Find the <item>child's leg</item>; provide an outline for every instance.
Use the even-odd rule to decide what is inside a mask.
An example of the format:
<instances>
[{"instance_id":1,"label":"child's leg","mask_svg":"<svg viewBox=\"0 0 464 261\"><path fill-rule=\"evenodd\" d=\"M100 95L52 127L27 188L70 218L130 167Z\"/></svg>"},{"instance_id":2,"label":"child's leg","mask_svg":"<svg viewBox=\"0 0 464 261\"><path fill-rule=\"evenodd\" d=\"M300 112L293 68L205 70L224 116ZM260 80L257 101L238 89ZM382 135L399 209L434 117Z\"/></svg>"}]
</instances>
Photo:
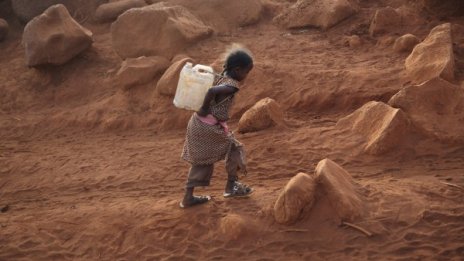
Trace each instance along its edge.
<instances>
[{"instance_id":1,"label":"child's leg","mask_svg":"<svg viewBox=\"0 0 464 261\"><path fill-rule=\"evenodd\" d=\"M208 196L193 196L194 187L201 186L209 186L211 177L214 169L214 165L212 164L210 165L192 165L189 172L186 186L186 190L183 201L181 203L181 207L187 207L207 202L211 198Z\"/></svg>"},{"instance_id":2,"label":"child's leg","mask_svg":"<svg viewBox=\"0 0 464 261\"><path fill-rule=\"evenodd\" d=\"M226 160L226 170L228 175L225 190L224 197L235 196L245 196L251 193L252 189L245 185L238 182L238 172L237 174L239 168L244 168L244 161L237 146L233 143L230 150Z\"/></svg>"}]
</instances>

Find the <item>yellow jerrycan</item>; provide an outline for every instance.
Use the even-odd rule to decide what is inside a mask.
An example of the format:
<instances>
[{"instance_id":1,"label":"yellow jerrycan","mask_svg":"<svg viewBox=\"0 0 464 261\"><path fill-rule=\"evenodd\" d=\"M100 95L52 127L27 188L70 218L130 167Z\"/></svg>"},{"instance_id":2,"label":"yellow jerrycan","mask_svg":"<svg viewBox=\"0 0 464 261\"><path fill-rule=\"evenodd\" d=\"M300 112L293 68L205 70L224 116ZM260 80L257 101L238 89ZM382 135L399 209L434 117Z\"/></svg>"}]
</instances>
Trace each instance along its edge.
<instances>
[{"instance_id":1,"label":"yellow jerrycan","mask_svg":"<svg viewBox=\"0 0 464 261\"><path fill-rule=\"evenodd\" d=\"M174 105L178 108L196 111L200 109L203 103L206 94L209 88L211 88L214 82L215 75L212 67L204 65L198 64L194 66L190 63L186 63L182 69L180 74L175 96L173 101Z\"/></svg>"}]
</instances>

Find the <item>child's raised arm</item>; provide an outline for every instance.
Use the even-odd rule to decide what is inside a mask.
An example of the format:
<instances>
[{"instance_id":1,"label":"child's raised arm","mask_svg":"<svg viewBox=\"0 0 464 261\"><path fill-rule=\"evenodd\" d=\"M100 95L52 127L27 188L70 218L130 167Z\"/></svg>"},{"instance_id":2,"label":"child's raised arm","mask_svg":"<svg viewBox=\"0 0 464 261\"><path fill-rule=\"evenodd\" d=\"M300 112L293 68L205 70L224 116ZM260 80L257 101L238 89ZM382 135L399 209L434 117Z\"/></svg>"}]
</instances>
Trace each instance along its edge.
<instances>
[{"instance_id":1,"label":"child's raised arm","mask_svg":"<svg viewBox=\"0 0 464 261\"><path fill-rule=\"evenodd\" d=\"M220 85L222 86L217 86L210 88L205 96L205 98L202 106L198 112L197 113L198 115L202 117L206 117L210 112L210 105L211 101L217 97L221 100L225 99L226 97L234 94L238 90L234 87L233 87L225 85Z\"/></svg>"}]
</instances>

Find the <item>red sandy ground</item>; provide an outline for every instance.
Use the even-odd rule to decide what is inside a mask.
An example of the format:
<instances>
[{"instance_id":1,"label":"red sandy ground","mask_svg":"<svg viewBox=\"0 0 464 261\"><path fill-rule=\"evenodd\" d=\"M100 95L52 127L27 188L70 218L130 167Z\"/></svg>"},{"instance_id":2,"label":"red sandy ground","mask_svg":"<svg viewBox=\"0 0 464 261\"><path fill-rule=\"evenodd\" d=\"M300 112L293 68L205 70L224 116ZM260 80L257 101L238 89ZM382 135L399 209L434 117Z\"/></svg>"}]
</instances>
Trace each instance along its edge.
<instances>
[{"instance_id":1,"label":"red sandy ground","mask_svg":"<svg viewBox=\"0 0 464 261\"><path fill-rule=\"evenodd\" d=\"M374 8L367 5L362 13L325 32L315 29L289 31L276 27L266 14L258 24L218 35L188 48L185 52L203 65L214 62L228 43L241 42L253 51L257 63L237 101L232 122L233 128L243 112L261 98L272 97L286 110L287 126L237 136L246 146L249 158L249 176L242 180L257 189L250 199L222 199L225 174L223 163L217 164L212 186L197 192L212 194L214 200L206 205L185 210L178 208L189 166L180 159L189 112L180 112L171 105L172 98L159 96L154 91L155 82L126 91L115 88L111 79L121 62L112 49L108 25L85 25L95 33L94 46L65 66L31 69L24 66L24 51L21 45L21 26L15 23L9 39L0 44L0 207L9 206L0 215L0 260L234 260L241 257L250 260L401 260L462 260L464 253L464 190L444 183L464 186L464 151L462 147L425 140L414 150L374 157L363 154L357 143L339 136L333 128L337 120L371 100L388 101L404 84L404 61L408 54L395 54L389 46L380 45L366 34L369 15ZM327 157L335 161L352 174L366 198L367 216L357 224L375 234L370 238L356 230L341 226L324 198L294 226L276 225L271 210L278 193L292 176L299 172L311 173L318 161ZM354 32L361 33L365 43L357 49L344 45L343 36ZM230 216L241 218L245 225L221 230L221 221ZM432 27L442 21L431 20L414 31L422 40ZM462 80L462 64L458 62L458 80ZM453 19L454 23L464 24L463 19Z\"/></svg>"}]
</instances>

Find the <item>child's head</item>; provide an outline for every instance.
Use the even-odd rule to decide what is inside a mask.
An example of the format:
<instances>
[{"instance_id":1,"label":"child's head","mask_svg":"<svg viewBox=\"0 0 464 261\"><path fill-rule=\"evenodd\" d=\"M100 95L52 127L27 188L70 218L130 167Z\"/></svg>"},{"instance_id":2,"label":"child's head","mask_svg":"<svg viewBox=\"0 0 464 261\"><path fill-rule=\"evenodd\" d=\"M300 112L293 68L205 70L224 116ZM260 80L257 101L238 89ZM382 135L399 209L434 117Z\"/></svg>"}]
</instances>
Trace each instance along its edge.
<instances>
[{"instance_id":1,"label":"child's head","mask_svg":"<svg viewBox=\"0 0 464 261\"><path fill-rule=\"evenodd\" d=\"M234 79L238 81L243 81L247 76L253 67L253 59L249 51L242 47L238 46L233 46L230 51L227 51L224 66L224 72L229 76Z\"/></svg>"}]
</instances>

